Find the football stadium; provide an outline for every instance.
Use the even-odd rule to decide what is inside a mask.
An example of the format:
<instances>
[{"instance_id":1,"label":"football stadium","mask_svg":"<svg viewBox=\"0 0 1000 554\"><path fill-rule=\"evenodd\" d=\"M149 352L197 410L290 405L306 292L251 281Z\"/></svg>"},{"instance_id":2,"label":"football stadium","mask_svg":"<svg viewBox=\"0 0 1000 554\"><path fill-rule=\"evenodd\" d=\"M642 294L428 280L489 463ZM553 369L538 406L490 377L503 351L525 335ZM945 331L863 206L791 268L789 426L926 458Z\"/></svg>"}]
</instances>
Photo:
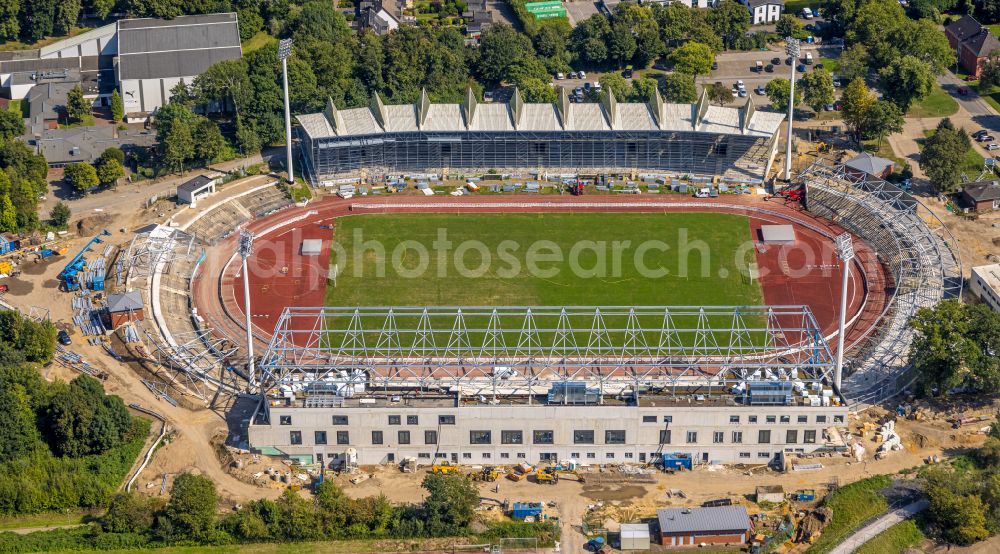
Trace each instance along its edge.
<instances>
[{"instance_id":1,"label":"football stadium","mask_svg":"<svg viewBox=\"0 0 1000 554\"><path fill-rule=\"evenodd\" d=\"M428 128L436 105L408 106L416 131L395 128L393 110L377 101L372 109L320 113L322 134L304 120L303 150L313 180L333 179L341 193L297 204L273 182L219 201L201 200L198 217L178 228L158 227L138 232L118 271L146 294L150 311L142 332L179 393L228 411L233 440L243 448L329 466L448 460L461 465L553 461L657 463L669 467L710 463L785 464L799 456L846 449L840 430L851 411L893 397L913 381L907 356L915 310L961 293L961 268L946 228L919 201L891 184L858 175L821 159L771 195L749 183L739 161L713 165L745 140L773 153L774 136L749 129L762 121L751 105L740 109L732 135L695 130L667 132L657 102L640 106L656 125L648 140L707 145L702 159L673 154L625 169L611 156L570 169L554 157L559 172L529 163L534 171L471 171L480 161L438 163L446 142ZM517 126L516 97L511 103L447 108L468 131L493 109ZM574 142L578 104L564 112L549 105L563 139ZM494 155L514 153L520 137L493 143ZM695 119L716 117L712 107L697 104L689 110ZM432 158L399 158L410 147ZM623 107L605 102L601 117ZM460 164L461 178L445 175ZM564 148L553 138L548 152ZM365 117L367 138L358 138Z\"/></svg>"}]
</instances>

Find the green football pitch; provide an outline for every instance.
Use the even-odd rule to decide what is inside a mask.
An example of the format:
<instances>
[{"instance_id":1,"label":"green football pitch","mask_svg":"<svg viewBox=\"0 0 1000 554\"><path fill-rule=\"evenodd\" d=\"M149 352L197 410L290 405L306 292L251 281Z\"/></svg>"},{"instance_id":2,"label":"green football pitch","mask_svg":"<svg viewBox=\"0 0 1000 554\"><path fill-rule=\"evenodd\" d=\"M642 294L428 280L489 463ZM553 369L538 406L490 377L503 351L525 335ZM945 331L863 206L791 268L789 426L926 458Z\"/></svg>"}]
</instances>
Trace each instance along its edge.
<instances>
[{"instance_id":1,"label":"green football pitch","mask_svg":"<svg viewBox=\"0 0 1000 554\"><path fill-rule=\"evenodd\" d=\"M338 276L327 287L326 304L330 306L552 306L762 305L762 293L758 282L747 277L747 267L755 261L747 217L714 213L533 213L499 214L476 213L472 214L385 214L359 215L337 218L334 228L334 251L330 261Z\"/></svg>"}]
</instances>

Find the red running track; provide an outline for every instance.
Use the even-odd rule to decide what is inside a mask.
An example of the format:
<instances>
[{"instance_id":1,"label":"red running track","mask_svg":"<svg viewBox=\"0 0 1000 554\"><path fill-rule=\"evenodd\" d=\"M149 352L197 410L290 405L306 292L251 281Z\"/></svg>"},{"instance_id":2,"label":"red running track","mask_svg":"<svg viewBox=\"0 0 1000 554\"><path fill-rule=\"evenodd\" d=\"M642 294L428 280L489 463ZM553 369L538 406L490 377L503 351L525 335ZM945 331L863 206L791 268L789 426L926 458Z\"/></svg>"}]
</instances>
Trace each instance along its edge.
<instances>
[{"instance_id":1,"label":"red running track","mask_svg":"<svg viewBox=\"0 0 1000 554\"><path fill-rule=\"evenodd\" d=\"M684 196L628 196L541 197L530 195L504 196L470 196L444 199L409 196L363 197L350 200L328 198L303 208L294 207L246 225L257 235L249 265L252 318L257 348L264 347L282 311L288 306L323 306L333 233L330 228L336 217L351 214L398 212L468 213L473 212L672 212L683 211L739 213L749 216L750 232L758 246L756 253L765 305L809 305L825 335L830 336L836 331L842 273L831 238L845 230L784 201L738 196L696 200L698 206L683 206L694 199ZM207 250L206 259L192 286L198 313L212 327L233 338L243 337L243 290L238 257L234 257L236 234ZM855 237L856 259L849 272L848 321L854 321L847 331L848 346L871 330L890 297L894 283L870 246ZM796 242L790 245L761 245L759 239L760 225L790 223L795 226ZM321 253L317 256L300 256L298 249L304 239L322 239ZM546 203L542 206L481 206L485 204L517 203ZM378 209L379 205L403 203L417 205L413 207ZM774 215L746 211L735 206L773 211ZM597 208L586 203L609 204Z\"/></svg>"}]
</instances>

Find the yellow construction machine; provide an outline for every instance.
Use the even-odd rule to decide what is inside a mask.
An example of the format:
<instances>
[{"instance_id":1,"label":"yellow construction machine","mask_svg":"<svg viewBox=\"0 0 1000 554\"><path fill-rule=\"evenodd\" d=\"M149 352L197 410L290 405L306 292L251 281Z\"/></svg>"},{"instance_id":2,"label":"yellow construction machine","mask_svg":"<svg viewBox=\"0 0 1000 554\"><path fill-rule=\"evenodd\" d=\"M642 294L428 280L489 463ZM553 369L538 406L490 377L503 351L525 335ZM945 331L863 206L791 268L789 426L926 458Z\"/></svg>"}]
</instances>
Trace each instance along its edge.
<instances>
[{"instance_id":1,"label":"yellow construction machine","mask_svg":"<svg viewBox=\"0 0 1000 554\"><path fill-rule=\"evenodd\" d=\"M447 461L443 461L438 464L431 465L431 473L436 474L459 474L460 470L457 465L453 465Z\"/></svg>"}]
</instances>

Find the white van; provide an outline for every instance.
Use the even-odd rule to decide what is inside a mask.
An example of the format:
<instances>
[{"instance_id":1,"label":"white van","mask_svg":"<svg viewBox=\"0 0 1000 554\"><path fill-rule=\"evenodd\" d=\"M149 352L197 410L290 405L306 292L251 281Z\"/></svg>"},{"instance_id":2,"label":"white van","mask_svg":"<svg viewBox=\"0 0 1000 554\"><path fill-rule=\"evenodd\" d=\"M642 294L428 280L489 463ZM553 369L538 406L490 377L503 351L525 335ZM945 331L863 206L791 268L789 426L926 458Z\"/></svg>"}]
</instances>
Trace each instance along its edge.
<instances>
[{"instance_id":1,"label":"white van","mask_svg":"<svg viewBox=\"0 0 1000 554\"><path fill-rule=\"evenodd\" d=\"M697 198L706 198L710 197L710 189L706 187L697 190L694 195Z\"/></svg>"},{"instance_id":2,"label":"white van","mask_svg":"<svg viewBox=\"0 0 1000 554\"><path fill-rule=\"evenodd\" d=\"M813 18L814 16L813 12L812 12L811 8L807 7L802 9L802 18L806 19L808 20Z\"/></svg>"},{"instance_id":3,"label":"white van","mask_svg":"<svg viewBox=\"0 0 1000 554\"><path fill-rule=\"evenodd\" d=\"M813 56L811 52L807 52L805 56L805 64L809 65L813 64Z\"/></svg>"}]
</instances>

